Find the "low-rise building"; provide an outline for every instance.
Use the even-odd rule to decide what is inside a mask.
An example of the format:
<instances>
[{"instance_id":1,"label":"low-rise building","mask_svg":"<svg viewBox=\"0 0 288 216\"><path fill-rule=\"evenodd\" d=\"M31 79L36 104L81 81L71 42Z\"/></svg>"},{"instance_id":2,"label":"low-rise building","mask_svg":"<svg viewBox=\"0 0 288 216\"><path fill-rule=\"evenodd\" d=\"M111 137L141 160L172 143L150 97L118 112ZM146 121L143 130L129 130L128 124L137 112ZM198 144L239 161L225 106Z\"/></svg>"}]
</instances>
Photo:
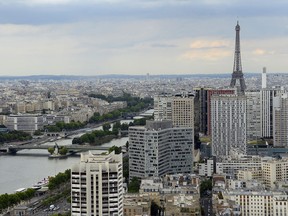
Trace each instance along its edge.
<instances>
[{"instance_id":1,"label":"low-rise building","mask_svg":"<svg viewBox=\"0 0 288 216\"><path fill-rule=\"evenodd\" d=\"M124 197L123 208L124 216L146 216L150 215L151 208L151 199L148 194L125 194Z\"/></svg>"},{"instance_id":2,"label":"low-rise building","mask_svg":"<svg viewBox=\"0 0 288 216\"><path fill-rule=\"evenodd\" d=\"M44 120L42 115L32 115L25 114L21 115L12 115L8 116L6 121L5 126L10 130L14 130L23 131L28 133L32 133L36 131L36 130L40 130L43 129L44 124Z\"/></svg>"}]
</instances>

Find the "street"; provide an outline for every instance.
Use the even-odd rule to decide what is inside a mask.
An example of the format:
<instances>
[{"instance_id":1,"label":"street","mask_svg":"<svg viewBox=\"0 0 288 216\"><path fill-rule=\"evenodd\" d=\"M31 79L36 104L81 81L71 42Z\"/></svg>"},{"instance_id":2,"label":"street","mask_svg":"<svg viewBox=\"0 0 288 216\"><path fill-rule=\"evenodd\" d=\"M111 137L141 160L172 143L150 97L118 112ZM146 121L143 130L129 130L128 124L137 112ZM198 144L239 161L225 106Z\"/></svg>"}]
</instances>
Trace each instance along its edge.
<instances>
[{"instance_id":1,"label":"street","mask_svg":"<svg viewBox=\"0 0 288 216\"><path fill-rule=\"evenodd\" d=\"M200 199L200 203L202 208L203 208L204 212L204 216L211 216L213 215L213 211L212 198L210 197L204 197Z\"/></svg>"}]
</instances>

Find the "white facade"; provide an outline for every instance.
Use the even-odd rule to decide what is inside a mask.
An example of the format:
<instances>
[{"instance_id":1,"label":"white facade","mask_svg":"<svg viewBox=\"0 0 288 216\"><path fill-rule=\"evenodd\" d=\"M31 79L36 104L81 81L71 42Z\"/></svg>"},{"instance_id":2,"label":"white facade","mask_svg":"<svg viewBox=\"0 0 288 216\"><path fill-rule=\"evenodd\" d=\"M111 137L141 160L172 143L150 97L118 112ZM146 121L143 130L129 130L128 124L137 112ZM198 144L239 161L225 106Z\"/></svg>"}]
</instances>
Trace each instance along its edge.
<instances>
[{"instance_id":1,"label":"white facade","mask_svg":"<svg viewBox=\"0 0 288 216\"><path fill-rule=\"evenodd\" d=\"M199 176L203 176L212 177L212 176L214 172L214 164L213 159L209 159L204 163L199 163Z\"/></svg>"},{"instance_id":2,"label":"white facade","mask_svg":"<svg viewBox=\"0 0 288 216\"><path fill-rule=\"evenodd\" d=\"M30 115L26 114L24 115L11 115L7 117L6 123L5 123L7 128L10 130L16 130L20 131L29 132L31 133L37 130L43 129L44 120L42 115Z\"/></svg>"},{"instance_id":3,"label":"white facade","mask_svg":"<svg viewBox=\"0 0 288 216\"><path fill-rule=\"evenodd\" d=\"M230 157L225 157L221 162L217 162L216 167L216 173L219 174L225 174L229 176L234 177L236 178L239 170L261 170L261 157L257 156L253 156L247 155L248 156Z\"/></svg>"},{"instance_id":4,"label":"white facade","mask_svg":"<svg viewBox=\"0 0 288 216\"><path fill-rule=\"evenodd\" d=\"M213 95L211 102L211 117L212 139L212 156L223 156L230 155L231 151L236 149L241 152L245 154L246 152L246 135L247 137L246 131L247 127L246 126L246 103L247 101L245 96L229 95Z\"/></svg>"},{"instance_id":5,"label":"white facade","mask_svg":"<svg viewBox=\"0 0 288 216\"><path fill-rule=\"evenodd\" d=\"M123 216L123 177L122 154L116 155L113 152L108 155L95 155L90 152L87 154L81 154L81 158L80 163L73 166L71 170L71 216Z\"/></svg>"},{"instance_id":6,"label":"white facade","mask_svg":"<svg viewBox=\"0 0 288 216\"><path fill-rule=\"evenodd\" d=\"M154 96L154 120L172 120L172 96L170 95L157 95L159 96Z\"/></svg>"},{"instance_id":7,"label":"white facade","mask_svg":"<svg viewBox=\"0 0 288 216\"><path fill-rule=\"evenodd\" d=\"M129 173L130 179L134 177L142 178L147 177L155 177L162 176L166 174L183 173L192 173L193 161L194 137L192 128L186 128L182 127L172 128L172 121L147 121L145 127L137 126L129 127Z\"/></svg>"},{"instance_id":8,"label":"white facade","mask_svg":"<svg viewBox=\"0 0 288 216\"><path fill-rule=\"evenodd\" d=\"M287 203L288 198L287 194L284 192L261 191L249 191L234 190L228 191L223 192L223 196L225 199L234 201L241 206L241 216L278 216L282 215L283 216L288 215L288 201Z\"/></svg>"}]
</instances>

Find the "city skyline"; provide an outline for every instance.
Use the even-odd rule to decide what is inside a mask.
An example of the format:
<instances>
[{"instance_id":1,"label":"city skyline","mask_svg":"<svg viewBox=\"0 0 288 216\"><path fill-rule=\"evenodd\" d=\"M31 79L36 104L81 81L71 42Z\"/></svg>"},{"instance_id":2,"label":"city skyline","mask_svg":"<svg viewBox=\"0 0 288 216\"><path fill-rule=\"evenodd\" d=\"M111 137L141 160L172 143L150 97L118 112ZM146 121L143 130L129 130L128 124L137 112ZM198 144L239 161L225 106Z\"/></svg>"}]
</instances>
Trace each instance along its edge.
<instances>
[{"instance_id":1,"label":"city skyline","mask_svg":"<svg viewBox=\"0 0 288 216\"><path fill-rule=\"evenodd\" d=\"M186 0L181 1L171 0L167 1L95 0L80 1L76 0L16 0L8 1L0 0L0 43L1 47L0 54L2 61L0 68L0 76L15 75L15 76L32 75L80 75L129 74L144 75L148 73L152 75L165 74L213 74L224 73L231 74L233 69L233 60L235 33L234 28L238 19L241 26L241 53L244 75L250 72L261 72L263 66L267 67L268 73L281 73L288 72L285 66L286 53L285 46L288 42L287 31L287 24L288 19L285 9L288 3L280 1L270 4L258 0L251 2L246 1L202 0L197 2Z\"/></svg>"}]
</instances>

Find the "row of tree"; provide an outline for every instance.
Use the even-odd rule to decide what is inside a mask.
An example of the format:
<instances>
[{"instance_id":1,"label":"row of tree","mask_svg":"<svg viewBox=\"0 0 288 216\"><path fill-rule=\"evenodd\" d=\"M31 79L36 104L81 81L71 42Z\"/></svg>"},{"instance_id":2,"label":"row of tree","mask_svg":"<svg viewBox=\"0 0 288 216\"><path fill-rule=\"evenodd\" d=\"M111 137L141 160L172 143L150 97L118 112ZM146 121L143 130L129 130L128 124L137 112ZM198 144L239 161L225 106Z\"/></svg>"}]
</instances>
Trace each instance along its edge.
<instances>
[{"instance_id":1,"label":"row of tree","mask_svg":"<svg viewBox=\"0 0 288 216\"><path fill-rule=\"evenodd\" d=\"M63 173L59 173L54 177L50 177L49 180L48 186L49 190L51 190L61 187L62 184L65 183L69 182L70 181L71 173L70 169L68 169Z\"/></svg>"},{"instance_id":2,"label":"row of tree","mask_svg":"<svg viewBox=\"0 0 288 216\"><path fill-rule=\"evenodd\" d=\"M48 125L44 127L44 130L48 130L50 132L60 132L64 130L68 130L66 131L72 130L76 130L84 127L87 124L79 122L71 121L70 123L58 122L54 125Z\"/></svg>"},{"instance_id":3,"label":"row of tree","mask_svg":"<svg viewBox=\"0 0 288 216\"><path fill-rule=\"evenodd\" d=\"M142 102L146 104L151 104L153 101L153 99L149 98L144 98L144 99L137 97L133 97L131 94L123 92L123 95L118 97L115 97L111 95L106 96L101 94L95 94L93 93L88 95L89 97L98 98L106 101L110 103L118 101L125 101L127 102L127 106L130 107L137 105L140 102Z\"/></svg>"},{"instance_id":4,"label":"row of tree","mask_svg":"<svg viewBox=\"0 0 288 216\"><path fill-rule=\"evenodd\" d=\"M139 112L140 111L146 108L147 108L153 104L153 99L151 98L146 98L142 99L138 97L134 97L129 94L125 93L124 93L122 97L115 97L109 95L107 98L105 95L96 94L92 94L88 95L91 97L98 98L105 100L109 102L120 101L126 101L127 103L127 107L110 112L106 114L101 115L97 112L90 118L89 123L100 123L102 122L114 120L120 118L123 113Z\"/></svg>"},{"instance_id":5,"label":"row of tree","mask_svg":"<svg viewBox=\"0 0 288 216\"><path fill-rule=\"evenodd\" d=\"M10 142L17 141L24 141L32 139L31 135L27 133L20 131L10 131L7 133L0 133L0 143Z\"/></svg>"},{"instance_id":6,"label":"row of tree","mask_svg":"<svg viewBox=\"0 0 288 216\"><path fill-rule=\"evenodd\" d=\"M1 214L3 210L18 204L22 201L28 200L34 197L35 191L35 190L30 188L23 192L19 192L11 194L7 194L7 193L0 195L0 212Z\"/></svg>"},{"instance_id":7,"label":"row of tree","mask_svg":"<svg viewBox=\"0 0 288 216\"><path fill-rule=\"evenodd\" d=\"M60 146L62 147L59 147L58 152L58 154L62 155L66 155L68 153L68 149L64 146ZM49 146L48 151L51 155L54 153L55 153L55 147L50 147Z\"/></svg>"},{"instance_id":8,"label":"row of tree","mask_svg":"<svg viewBox=\"0 0 288 216\"><path fill-rule=\"evenodd\" d=\"M113 124L112 130L109 129L111 129L111 125L108 123L103 124L103 130L95 130L91 132L84 134L80 137L76 137L72 140L72 144L81 144L88 143L93 145L97 145L102 144L101 140L106 139L103 141L109 141L117 136L119 132L119 130L128 130L129 125L126 123L121 124L118 120L117 122Z\"/></svg>"}]
</instances>

